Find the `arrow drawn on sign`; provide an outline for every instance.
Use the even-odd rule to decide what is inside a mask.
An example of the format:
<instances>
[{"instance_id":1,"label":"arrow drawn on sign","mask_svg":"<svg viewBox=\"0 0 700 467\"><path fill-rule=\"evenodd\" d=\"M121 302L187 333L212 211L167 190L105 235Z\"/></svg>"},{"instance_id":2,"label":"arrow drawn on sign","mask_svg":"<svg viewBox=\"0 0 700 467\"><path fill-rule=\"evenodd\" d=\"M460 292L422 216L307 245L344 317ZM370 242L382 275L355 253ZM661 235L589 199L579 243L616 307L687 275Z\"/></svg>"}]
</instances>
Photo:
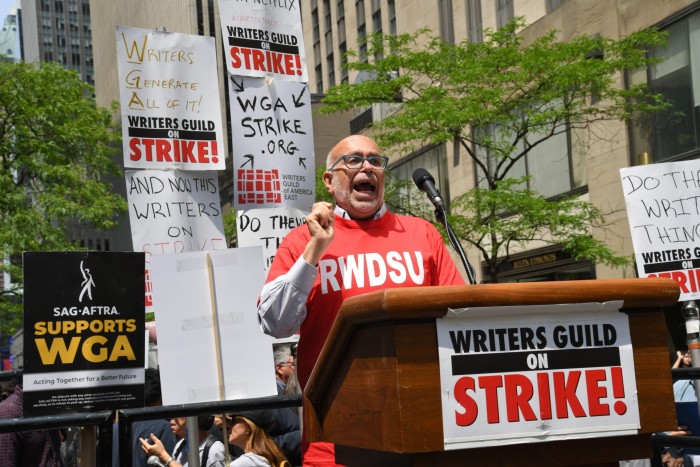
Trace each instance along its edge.
<instances>
[{"instance_id":1,"label":"arrow drawn on sign","mask_svg":"<svg viewBox=\"0 0 700 467\"><path fill-rule=\"evenodd\" d=\"M293 95L292 96L294 103L295 108L299 108L304 106L305 104L306 103L301 101L303 95L304 95L307 86L303 86L302 90L298 97Z\"/></svg>"},{"instance_id":2,"label":"arrow drawn on sign","mask_svg":"<svg viewBox=\"0 0 700 467\"><path fill-rule=\"evenodd\" d=\"M236 81L237 80L232 77L231 76L231 81L234 87L234 92L245 92L244 81L242 78L240 82Z\"/></svg>"},{"instance_id":3,"label":"arrow drawn on sign","mask_svg":"<svg viewBox=\"0 0 700 467\"><path fill-rule=\"evenodd\" d=\"M303 166L304 168L305 169L306 169L305 160L307 158L301 158L300 156L299 161L299 165Z\"/></svg>"},{"instance_id":4,"label":"arrow drawn on sign","mask_svg":"<svg viewBox=\"0 0 700 467\"><path fill-rule=\"evenodd\" d=\"M247 154L243 157L247 159L240 167L241 168L245 167L249 162L252 170L253 168L254 170L254 155L252 154Z\"/></svg>"}]
</instances>

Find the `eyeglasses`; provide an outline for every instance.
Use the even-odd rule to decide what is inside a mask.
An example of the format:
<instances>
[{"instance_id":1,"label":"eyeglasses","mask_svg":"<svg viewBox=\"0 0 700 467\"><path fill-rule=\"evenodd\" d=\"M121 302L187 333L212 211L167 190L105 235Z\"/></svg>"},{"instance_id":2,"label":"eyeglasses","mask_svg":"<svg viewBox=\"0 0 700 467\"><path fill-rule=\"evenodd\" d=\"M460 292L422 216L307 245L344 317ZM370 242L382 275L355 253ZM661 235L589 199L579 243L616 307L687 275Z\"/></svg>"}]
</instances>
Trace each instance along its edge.
<instances>
[{"instance_id":1,"label":"eyeglasses","mask_svg":"<svg viewBox=\"0 0 700 467\"><path fill-rule=\"evenodd\" d=\"M278 365L283 366L288 365L293 367L296 365L292 362L281 362L283 363L278 363Z\"/></svg>"},{"instance_id":2,"label":"eyeglasses","mask_svg":"<svg viewBox=\"0 0 700 467\"><path fill-rule=\"evenodd\" d=\"M381 169L385 169L387 166L389 158L385 156L373 156L365 157L351 154L349 155L341 155L327 170L331 171L343 160L347 169L356 170L361 168L366 160L373 168Z\"/></svg>"}]
</instances>

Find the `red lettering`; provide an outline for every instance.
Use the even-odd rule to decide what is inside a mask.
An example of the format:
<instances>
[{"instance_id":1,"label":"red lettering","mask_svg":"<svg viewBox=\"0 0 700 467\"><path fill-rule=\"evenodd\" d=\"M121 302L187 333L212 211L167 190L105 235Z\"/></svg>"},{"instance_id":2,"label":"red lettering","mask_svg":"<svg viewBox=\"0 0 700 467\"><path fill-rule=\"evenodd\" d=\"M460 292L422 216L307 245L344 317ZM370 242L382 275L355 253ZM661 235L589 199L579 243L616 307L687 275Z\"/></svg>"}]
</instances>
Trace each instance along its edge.
<instances>
[{"instance_id":1,"label":"red lettering","mask_svg":"<svg viewBox=\"0 0 700 467\"><path fill-rule=\"evenodd\" d=\"M265 67L265 54L261 51L256 49L252 49L253 63L253 69L259 71L267 71Z\"/></svg>"},{"instance_id":2,"label":"red lettering","mask_svg":"<svg viewBox=\"0 0 700 467\"><path fill-rule=\"evenodd\" d=\"M554 372L553 376L555 403L557 418L569 418L568 407L571 407L573 416L578 417L586 417L585 412L575 393L581 376L581 371L571 371L567 374L563 372Z\"/></svg>"},{"instance_id":3,"label":"red lettering","mask_svg":"<svg viewBox=\"0 0 700 467\"><path fill-rule=\"evenodd\" d=\"M241 49L240 48L240 52L243 54L244 60L244 65L246 69L251 69L250 57L251 53L251 49L245 48Z\"/></svg>"},{"instance_id":4,"label":"red lettering","mask_svg":"<svg viewBox=\"0 0 700 467\"><path fill-rule=\"evenodd\" d=\"M294 56L292 55L286 54L284 57L284 62L285 74L291 75L295 74L294 69Z\"/></svg>"},{"instance_id":5,"label":"red lettering","mask_svg":"<svg viewBox=\"0 0 700 467\"><path fill-rule=\"evenodd\" d=\"M232 47L230 50L230 55L232 59L232 60L231 64L232 68L240 68L241 66L241 60L239 54L239 48L237 47Z\"/></svg>"},{"instance_id":6,"label":"red lettering","mask_svg":"<svg viewBox=\"0 0 700 467\"><path fill-rule=\"evenodd\" d=\"M672 279L678 283L683 293L690 293L686 284L687 280L687 278L684 272L682 271L673 271L671 274Z\"/></svg>"},{"instance_id":7,"label":"red lettering","mask_svg":"<svg viewBox=\"0 0 700 467\"><path fill-rule=\"evenodd\" d=\"M183 162L196 162L195 156L193 152L195 144L195 141L180 141L182 153L181 151Z\"/></svg>"},{"instance_id":8,"label":"red lettering","mask_svg":"<svg viewBox=\"0 0 700 467\"><path fill-rule=\"evenodd\" d=\"M155 143L156 143L156 161L161 162L165 161L172 162L170 155L171 146L170 141L161 139L157 139Z\"/></svg>"},{"instance_id":9,"label":"red lettering","mask_svg":"<svg viewBox=\"0 0 700 467\"><path fill-rule=\"evenodd\" d=\"M473 378L469 377L462 377L455 383L454 390L454 397L458 404L465 409L464 413L455 412L455 421L458 426L468 426L474 423L478 415L478 407L475 400L467 394L467 391L475 391L475 382Z\"/></svg>"},{"instance_id":10,"label":"red lettering","mask_svg":"<svg viewBox=\"0 0 700 467\"><path fill-rule=\"evenodd\" d=\"M206 157L208 153L209 143L208 141L198 141L197 144L198 162L201 163L208 163L210 158Z\"/></svg>"},{"instance_id":11,"label":"red lettering","mask_svg":"<svg viewBox=\"0 0 700 467\"><path fill-rule=\"evenodd\" d=\"M590 416L606 416L610 414L609 404L600 403L600 399L607 397L607 390L605 386L600 386L599 382L606 381L607 376L605 369L594 369L585 371L586 386L588 402L588 411Z\"/></svg>"},{"instance_id":12,"label":"red lettering","mask_svg":"<svg viewBox=\"0 0 700 467\"><path fill-rule=\"evenodd\" d=\"M511 374L504 377L506 401L506 406L507 418L509 422L515 422L520 421L520 413L522 413L525 420L530 421L538 419L530 405L530 401L534 393L532 383L526 376L517 374Z\"/></svg>"},{"instance_id":13,"label":"red lettering","mask_svg":"<svg viewBox=\"0 0 700 467\"><path fill-rule=\"evenodd\" d=\"M130 160L134 161L138 161L141 157L141 153L139 145L140 141L138 138L131 138L129 142L129 146L131 151L130 156Z\"/></svg>"},{"instance_id":14,"label":"red lettering","mask_svg":"<svg viewBox=\"0 0 700 467\"><path fill-rule=\"evenodd\" d=\"M503 384L501 375L495 375L493 376L484 376L479 378L479 387L485 390L486 407L487 415L487 422L491 424L499 423L500 419L499 413L498 394L498 388L502 387Z\"/></svg>"},{"instance_id":15,"label":"red lettering","mask_svg":"<svg viewBox=\"0 0 700 467\"><path fill-rule=\"evenodd\" d=\"M538 393L539 399L540 416L541 420L547 420L552 418L550 390L549 377L547 373L538 373L537 376Z\"/></svg>"}]
</instances>

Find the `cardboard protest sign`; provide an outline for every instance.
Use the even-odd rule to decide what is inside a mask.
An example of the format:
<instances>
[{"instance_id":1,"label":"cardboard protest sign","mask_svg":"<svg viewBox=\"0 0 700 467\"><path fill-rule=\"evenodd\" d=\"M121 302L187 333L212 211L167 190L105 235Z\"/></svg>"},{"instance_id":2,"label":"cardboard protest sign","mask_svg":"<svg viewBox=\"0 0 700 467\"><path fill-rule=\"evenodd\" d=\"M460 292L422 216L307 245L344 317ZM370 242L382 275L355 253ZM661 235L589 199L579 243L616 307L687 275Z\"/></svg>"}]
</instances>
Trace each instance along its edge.
<instances>
[{"instance_id":1,"label":"cardboard protest sign","mask_svg":"<svg viewBox=\"0 0 700 467\"><path fill-rule=\"evenodd\" d=\"M152 258L153 293L158 339L163 401L167 405L258 397L277 394L274 372L274 360L272 352L272 338L262 333L258 324L256 302L263 284L262 252L259 246L215 251L206 253L199 252L156 256Z\"/></svg>"},{"instance_id":2,"label":"cardboard protest sign","mask_svg":"<svg viewBox=\"0 0 700 467\"><path fill-rule=\"evenodd\" d=\"M218 0L227 71L230 75L258 77L270 77L281 80L308 82L299 0L278 0L274 1Z\"/></svg>"},{"instance_id":3,"label":"cardboard protest sign","mask_svg":"<svg viewBox=\"0 0 700 467\"><path fill-rule=\"evenodd\" d=\"M632 350L627 316L617 311L622 303L587 304L476 308L462 310L437 321L442 395L442 415L446 450L580 438L619 436L636 434L640 424Z\"/></svg>"},{"instance_id":4,"label":"cardboard protest sign","mask_svg":"<svg viewBox=\"0 0 700 467\"><path fill-rule=\"evenodd\" d=\"M158 169L175 168L190 170L225 170L224 141L221 116L215 46L215 38L116 26L116 39L124 152L124 166L128 168Z\"/></svg>"},{"instance_id":5,"label":"cardboard protest sign","mask_svg":"<svg viewBox=\"0 0 700 467\"><path fill-rule=\"evenodd\" d=\"M305 213L295 209L257 209L259 210L239 211L237 221L237 238L239 247L261 246L263 251L263 264L266 272L269 268L278 248L284 237L294 228L305 223Z\"/></svg>"},{"instance_id":6,"label":"cardboard protest sign","mask_svg":"<svg viewBox=\"0 0 700 467\"><path fill-rule=\"evenodd\" d=\"M309 212L314 201L315 177L314 170L315 164L310 97L307 85L289 82L267 82L263 79L230 77L229 81L235 193L234 208L240 210L287 207Z\"/></svg>"},{"instance_id":7,"label":"cardboard protest sign","mask_svg":"<svg viewBox=\"0 0 700 467\"><path fill-rule=\"evenodd\" d=\"M143 407L144 362L144 253L72 252L27 252L23 254L24 268L24 367L23 380L25 417Z\"/></svg>"},{"instance_id":8,"label":"cardboard protest sign","mask_svg":"<svg viewBox=\"0 0 700 467\"><path fill-rule=\"evenodd\" d=\"M700 186L700 160L666 163L624 168L620 170L628 217L634 247L637 269L639 277L669 277L677 281L681 289L680 302L700 298L700 204L696 194Z\"/></svg>"},{"instance_id":9,"label":"cardboard protest sign","mask_svg":"<svg viewBox=\"0 0 700 467\"><path fill-rule=\"evenodd\" d=\"M126 171L126 183L133 247L134 251L142 251L146 253L146 307L150 310L152 299L149 266L151 256L164 254L223 249L227 248L221 213L218 180L215 172L205 172L144 170L142 171Z\"/></svg>"}]
</instances>

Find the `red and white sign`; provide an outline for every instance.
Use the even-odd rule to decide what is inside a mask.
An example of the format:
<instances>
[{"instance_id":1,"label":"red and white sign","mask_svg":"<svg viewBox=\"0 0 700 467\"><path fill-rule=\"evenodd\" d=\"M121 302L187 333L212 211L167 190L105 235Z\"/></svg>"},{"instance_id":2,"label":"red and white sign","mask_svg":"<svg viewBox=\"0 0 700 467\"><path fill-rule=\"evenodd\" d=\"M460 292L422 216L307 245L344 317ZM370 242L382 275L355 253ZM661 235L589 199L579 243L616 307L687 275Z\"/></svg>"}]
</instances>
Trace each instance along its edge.
<instances>
[{"instance_id":1,"label":"red and white sign","mask_svg":"<svg viewBox=\"0 0 700 467\"><path fill-rule=\"evenodd\" d=\"M222 127L215 45L214 38L117 26L116 39L124 152L124 166L128 168L154 169L219 170L225 169L224 139Z\"/></svg>"},{"instance_id":2,"label":"red and white sign","mask_svg":"<svg viewBox=\"0 0 700 467\"><path fill-rule=\"evenodd\" d=\"M666 277L674 279L679 285L681 290L680 301L700 299L700 199L696 194L700 188L700 160L687 161L657 164L624 168L620 170L628 217L635 253L637 268L639 277Z\"/></svg>"},{"instance_id":3,"label":"red and white sign","mask_svg":"<svg viewBox=\"0 0 700 467\"><path fill-rule=\"evenodd\" d=\"M446 450L569 439L616 436L636 434L640 426L632 350L627 315L618 311L620 303L583 304L463 309L452 312L445 318L437 320L442 396L442 414Z\"/></svg>"},{"instance_id":4,"label":"red and white sign","mask_svg":"<svg viewBox=\"0 0 700 467\"><path fill-rule=\"evenodd\" d=\"M257 77L266 77L289 81L308 82L300 10L300 0L251 1L243 0L218 0L227 71L231 75Z\"/></svg>"}]
</instances>

